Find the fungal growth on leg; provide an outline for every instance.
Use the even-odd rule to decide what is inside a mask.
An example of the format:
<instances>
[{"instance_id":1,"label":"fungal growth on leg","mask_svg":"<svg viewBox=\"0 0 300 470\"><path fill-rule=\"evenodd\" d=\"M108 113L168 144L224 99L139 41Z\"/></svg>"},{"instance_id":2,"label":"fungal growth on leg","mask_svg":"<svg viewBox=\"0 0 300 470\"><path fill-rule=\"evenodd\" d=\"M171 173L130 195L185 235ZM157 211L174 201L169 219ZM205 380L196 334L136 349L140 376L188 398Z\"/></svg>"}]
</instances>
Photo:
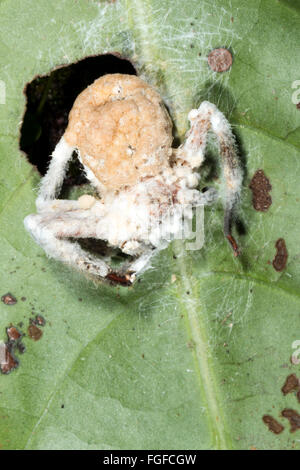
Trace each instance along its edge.
<instances>
[{"instance_id":1,"label":"fungal growth on leg","mask_svg":"<svg viewBox=\"0 0 300 470\"><path fill-rule=\"evenodd\" d=\"M190 127L184 143L178 149L172 149L172 123L160 96L151 86L136 76L115 73L104 75L79 94L69 115L69 124L53 153L47 174L42 178L36 203L38 213L25 217L25 227L49 256L62 261L95 278L129 286L149 266L152 256L158 251L166 247L170 240L163 233L176 234L182 225L182 208L210 204L217 198L214 189L202 193L197 190L200 177L199 170L204 160L208 131L213 132L217 137L226 189L224 200L224 233L232 248L235 256L239 254L238 246L232 234L232 223L235 209L240 196L242 173L231 128L223 114L212 104L206 101L189 113ZM98 196L83 195L77 200L58 200L68 164L75 150L87 176ZM105 241L110 247L118 248L124 253L131 256L131 261L116 271L102 259L91 255L69 239L91 238Z\"/></svg>"}]
</instances>

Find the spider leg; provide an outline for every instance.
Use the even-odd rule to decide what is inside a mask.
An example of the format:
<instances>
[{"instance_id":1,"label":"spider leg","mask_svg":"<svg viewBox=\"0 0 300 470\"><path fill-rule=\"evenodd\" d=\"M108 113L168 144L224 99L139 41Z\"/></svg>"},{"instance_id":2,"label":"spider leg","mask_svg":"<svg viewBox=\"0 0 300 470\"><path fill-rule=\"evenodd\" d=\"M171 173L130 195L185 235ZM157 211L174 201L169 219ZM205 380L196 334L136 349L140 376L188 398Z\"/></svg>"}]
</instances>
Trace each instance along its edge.
<instances>
[{"instance_id":1,"label":"spider leg","mask_svg":"<svg viewBox=\"0 0 300 470\"><path fill-rule=\"evenodd\" d=\"M25 227L36 241L50 257L64 262L72 266L76 269L94 277L100 280L106 280L116 284L128 286L134 282L136 275L144 271L153 253L153 249L143 248L142 254L138 257L118 270L112 268L100 258L94 256L82 249L78 243L69 241L68 238L92 238L99 239L99 224L102 220L97 216L93 215L89 210L78 210L75 212L44 212L27 216L24 221Z\"/></svg>"},{"instance_id":2,"label":"spider leg","mask_svg":"<svg viewBox=\"0 0 300 470\"><path fill-rule=\"evenodd\" d=\"M56 146L52 156L48 170L44 177L42 179L40 184L39 193L36 202L36 204L38 211L45 210L55 202L62 203L55 199L60 190L66 173L67 165L72 156L75 147L68 145L63 136ZM72 207L72 201L68 201L69 207Z\"/></svg>"},{"instance_id":3,"label":"spider leg","mask_svg":"<svg viewBox=\"0 0 300 470\"><path fill-rule=\"evenodd\" d=\"M47 255L70 265L78 270L94 276L101 279L105 279L111 270L109 266L102 260L91 255L82 249L78 243L69 241L65 238L97 238L96 232L97 222L96 218L91 216L88 210L82 210L72 214L70 213L58 212L54 214L45 212L27 216L24 221L25 227L39 245L43 248Z\"/></svg>"},{"instance_id":4,"label":"spider leg","mask_svg":"<svg viewBox=\"0 0 300 470\"><path fill-rule=\"evenodd\" d=\"M232 224L235 208L240 196L242 181L242 171L237 153L236 143L229 123L221 112L217 108L214 104L204 101L197 110L194 109L190 111L189 116L191 127L187 135L186 141L180 148L178 154L179 158L187 162L193 169L199 167L204 159L204 154L206 146L208 133L211 129L217 137L222 164L223 174L226 186L224 201L225 212L224 217L224 234L233 248L235 257L239 255L239 248L232 234Z\"/></svg>"},{"instance_id":5,"label":"spider leg","mask_svg":"<svg viewBox=\"0 0 300 470\"><path fill-rule=\"evenodd\" d=\"M144 251L127 266L126 269L127 276L129 275L132 283L136 278L137 276L143 273L146 269L150 267L150 261L153 256L157 253L158 249L154 249L149 247L144 247Z\"/></svg>"},{"instance_id":6,"label":"spider leg","mask_svg":"<svg viewBox=\"0 0 300 470\"><path fill-rule=\"evenodd\" d=\"M80 209L80 204L77 200L73 200L53 199L51 200L40 200L36 202L38 213L47 213L48 215L51 213L63 212L74 211Z\"/></svg>"},{"instance_id":7,"label":"spider leg","mask_svg":"<svg viewBox=\"0 0 300 470\"><path fill-rule=\"evenodd\" d=\"M47 173L41 180L38 197L36 201L38 213L27 216L24 221L25 227L35 240L49 256L66 263L81 271L100 279L123 285L131 285L135 279L136 273L141 272L151 256L147 253L144 253L119 271L114 270L102 260L93 256L82 249L78 243L69 241L68 238L99 238L99 233L97 233L98 217L90 213L89 209L82 209L80 201L56 199L62 185L66 172L67 164L70 159L75 148L70 146L62 136L55 149Z\"/></svg>"}]
</instances>

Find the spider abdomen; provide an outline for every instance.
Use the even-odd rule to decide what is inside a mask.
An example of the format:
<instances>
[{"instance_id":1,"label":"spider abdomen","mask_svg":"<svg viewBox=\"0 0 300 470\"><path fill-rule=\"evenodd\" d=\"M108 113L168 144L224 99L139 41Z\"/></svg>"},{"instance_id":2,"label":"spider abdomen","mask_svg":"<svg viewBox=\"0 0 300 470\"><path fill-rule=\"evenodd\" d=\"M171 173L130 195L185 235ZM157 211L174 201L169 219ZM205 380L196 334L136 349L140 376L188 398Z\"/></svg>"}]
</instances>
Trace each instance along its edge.
<instances>
[{"instance_id":1,"label":"spider abdomen","mask_svg":"<svg viewBox=\"0 0 300 470\"><path fill-rule=\"evenodd\" d=\"M83 164L88 167L105 190L117 190L137 184L142 178L155 176L159 174L163 168L169 166L169 159L171 154L172 134L172 125L171 120L159 94L152 87L136 76L116 74L104 76L97 80L78 96L69 115L69 124L65 134L65 139L69 145L77 148Z\"/></svg>"}]
</instances>

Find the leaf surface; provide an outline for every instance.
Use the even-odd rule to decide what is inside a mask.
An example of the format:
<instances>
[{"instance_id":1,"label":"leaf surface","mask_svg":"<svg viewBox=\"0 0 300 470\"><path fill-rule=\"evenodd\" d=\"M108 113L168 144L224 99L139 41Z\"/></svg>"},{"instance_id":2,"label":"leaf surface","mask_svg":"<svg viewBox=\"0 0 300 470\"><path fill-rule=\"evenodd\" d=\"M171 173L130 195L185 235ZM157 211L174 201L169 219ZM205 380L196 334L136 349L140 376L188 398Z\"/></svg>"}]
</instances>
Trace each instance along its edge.
<instances>
[{"instance_id":1,"label":"leaf surface","mask_svg":"<svg viewBox=\"0 0 300 470\"><path fill-rule=\"evenodd\" d=\"M284 396L280 390L288 374L300 372L300 367L290 363L293 342L300 339L300 250L299 245L300 111L292 100L292 82L299 80L300 8L298 1L219 0L182 2L178 0L57 1L1 0L0 5L0 79L6 83L6 104L0 106L0 209L1 295L11 292L19 302L10 306L0 303L0 339L6 339L5 327L23 322L22 331L27 332L30 318L41 313L47 321L39 342L25 336L26 353L20 356L20 367L9 375L0 375L0 447L6 449L240 449L300 449L298 433L290 435L288 422L279 415L284 408L300 409L294 393ZM176 242L156 257L151 268L132 289L96 286L58 262L48 259L23 229L23 217L33 212L39 175L19 150L19 134L26 103L23 88L37 75L45 75L59 65L72 63L87 56L109 52L118 53L132 61L140 75L151 83L161 92L175 123L177 136L182 139L187 128L187 112L205 99L215 102L232 123L246 168L241 217L246 233L238 237L244 254L238 259L234 258L222 234L222 211L219 205L205 210L205 247L199 251L187 251L184 244ZM257 169L263 169L272 184L272 205L266 213L254 211L249 183ZM231 70L222 74L210 71L206 57L212 49L221 46L231 49L234 60ZM271 264L276 252L275 243L280 237L286 241L289 262L283 272L277 272ZM286 427L280 435L271 433L261 419L269 413Z\"/></svg>"}]
</instances>

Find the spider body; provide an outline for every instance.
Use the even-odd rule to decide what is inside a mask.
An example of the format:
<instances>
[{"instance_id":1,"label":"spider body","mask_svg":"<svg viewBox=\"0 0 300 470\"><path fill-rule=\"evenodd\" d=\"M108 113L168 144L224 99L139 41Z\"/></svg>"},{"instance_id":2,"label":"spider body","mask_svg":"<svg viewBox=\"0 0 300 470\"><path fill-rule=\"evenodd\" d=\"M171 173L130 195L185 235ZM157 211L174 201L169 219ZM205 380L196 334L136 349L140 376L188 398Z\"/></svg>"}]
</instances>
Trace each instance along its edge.
<instances>
[{"instance_id":1,"label":"spider body","mask_svg":"<svg viewBox=\"0 0 300 470\"><path fill-rule=\"evenodd\" d=\"M169 242L182 228L182 207L186 209L185 216L192 218L192 207L212 203L216 198L216 193L213 189L203 193L197 190L200 176L198 170L203 161L208 131L212 130L218 138L226 186L224 231L237 256L239 250L231 232L232 215L240 193L242 175L230 126L221 112L211 103L203 102L198 110L193 110L188 114L191 126L184 143L177 149L172 149L172 127L171 120L159 94L150 86L138 77L128 75L115 74L102 76L78 96L69 115L69 123L64 135L56 146L47 174L42 178L37 204L37 214L27 216L24 222L27 229L48 255L67 263L93 277L129 286L140 273L147 268L154 253L167 246ZM99 197L84 195L76 201L56 199L64 179L66 168L74 150L76 151L88 178L96 190ZM109 246L120 249L133 257L133 261L116 273L103 259L91 256L76 243L71 243L70 238L93 238L106 241Z\"/></svg>"},{"instance_id":2,"label":"spider body","mask_svg":"<svg viewBox=\"0 0 300 470\"><path fill-rule=\"evenodd\" d=\"M159 94L137 76L115 74L104 76L97 80L80 94L75 101L69 116L69 123L64 136L67 143L79 150L83 165L89 169L92 174L92 178L102 194L109 190L117 190L134 185L144 177L157 176L163 169L168 167L172 141L172 123Z\"/></svg>"}]
</instances>

